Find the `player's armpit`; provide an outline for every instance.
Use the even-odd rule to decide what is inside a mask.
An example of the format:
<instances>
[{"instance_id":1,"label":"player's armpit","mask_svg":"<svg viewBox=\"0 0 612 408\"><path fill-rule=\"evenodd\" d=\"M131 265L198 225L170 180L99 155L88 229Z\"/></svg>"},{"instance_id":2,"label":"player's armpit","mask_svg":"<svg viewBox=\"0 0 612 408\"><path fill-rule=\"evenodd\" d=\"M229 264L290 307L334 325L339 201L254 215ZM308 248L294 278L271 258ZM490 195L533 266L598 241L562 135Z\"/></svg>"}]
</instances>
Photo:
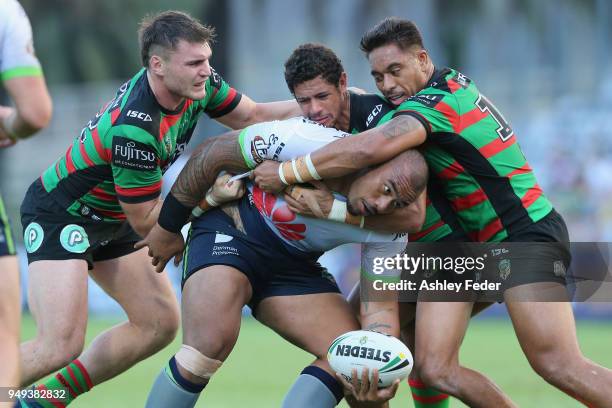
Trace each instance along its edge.
<instances>
[{"instance_id":1,"label":"player's armpit","mask_svg":"<svg viewBox=\"0 0 612 408\"><path fill-rule=\"evenodd\" d=\"M311 154L312 161L319 175L324 179L332 177L339 177L354 172L363 168L387 161L406 150L420 145L426 140L427 134L426 129L420 121L410 115L401 115L380 126L358 134L338 140L323 147Z\"/></svg>"},{"instance_id":2,"label":"player's armpit","mask_svg":"<svg viewBox=\"0 0 612 408\"><path fill-rule=\"evenodd\" d=\"M162 201L158 198L140 203L127 203L120 201L119 202L123 210L126 215L127 219L134 231L142 237L146 236L157 221L162 204Z\"/></svg>"},{"instance_id":3,"label":"player's armpit","mask_svg":"<svg viewBox=\"0 0 612 408\"><path fill-rule=\"evenodd\" d=\"M268 121L285 119L301 115L301 111L298 104L295 100L291 100L263 103L257 103L245 95L244 94L236 108L229 113L216 119L221 123L233 129L241 129L252 124Z\"/></svg>"},{"instance_id":4,"label":"player's armpit","mask_svg":"<svg viewBox=\"0 0 612 408\"><path fill-rule=\"evenodd\" d=\"M214 183L219 172L223 170L238 173L248 170L240 149L238 138L238 131L234 131L205 140L194 152L179 175L171 190L172 195L184 206L194 208L205 197L205 193Z\"/></svg>"}]
</instances>

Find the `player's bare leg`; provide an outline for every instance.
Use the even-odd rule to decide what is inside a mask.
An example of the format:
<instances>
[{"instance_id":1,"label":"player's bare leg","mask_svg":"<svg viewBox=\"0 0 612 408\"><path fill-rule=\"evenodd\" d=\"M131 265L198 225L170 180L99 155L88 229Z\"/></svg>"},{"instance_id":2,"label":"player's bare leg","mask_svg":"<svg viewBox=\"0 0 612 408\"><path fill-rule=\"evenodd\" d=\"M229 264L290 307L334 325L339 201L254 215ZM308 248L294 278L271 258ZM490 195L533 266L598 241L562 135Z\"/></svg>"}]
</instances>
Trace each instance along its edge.
<instances>
[{"instance_id":1,"label":"player's bare leg","mask_svg":"<svg viewBox=\"0 0 612 408\"><path fill-rule=\"evenodd\" d=\"M528 302L514 300L527 290L540 292L556 286L559 293L565 293L565 288L557 283L532 283L507 290L504 294L507 308L520 344L530 364L536 372L548 382L580 401L594 407L612 407L610 392L612 388L612 370L599 366L582 355L578 343L573 313L570 302Z\"/></svg>"},{"instance_id":2,"label":"player's bare leg","mask_svg":"<svg viewBox=\"0 0 612 408\"><path fill-rule=\"evenodd\" d=\"M262 300L257 309L257 318L262 322L293 344L314 355L316 359L311 365L304 370L285 398L282 407L334 407L343 396L342 386L335 378L335 374L326 360L327 351L333 340L340 335L349 331L360 329L360 326L350 306L339 293L322 293L291 296L274 296Z\"/></svg>"},{"instance_id":3,"label":"player's bare leg","mask_svg":"<svg viewBox=\"0 0 612 408\"><path fill-rule=\"evenodd\" d=\"M424 383L459 399L471 407L515 407L512 401L487 377L471 369L459 365L459 350L468 326L474 303L468 302L419 302L417 306L416 329L416 342L415 368Z\"/></svg>"},{"instance_id":4,"label":"player's bare leg","mask_svg":"<svg viewBox=\"0 0 612 408\"><path fill-rule=\"evenodd\" d=\"M169 279L166 273L156 273L147 254L145 249L121 257L96 263L90 274L102 289L120 304L129 320L119 324L98 335L78 359L87 370L94 385L112 378L165 347L174 339L179 326L179 314L178 303Z\"/></svg>"},{"instance_id":5,"label":"player's bare leg","mask_svg":"<svg viewBox=\"0 0 612 408\"><path fill-rule=\"evenodd\" d=\"M0 287L0 362L0 387L15 387L19 386L19 338L20 316L20 297L19 274L17 258L14 256L0 256L0 273L3 278ZM8 407L9 404L0 403L0 407Z\"/></svg>"},{"instance_id":6,"label":"player's bare leg","mask_svg":"<svg viewBox=\"0 0 612 408\"><path fill-rule=\"evenodd\" d=\"M82 352L87 322L87 263L83 260L70 260L52 261L46 260L33 262L29 266L29 283L28 294L29 306L37 324L37 333L34 339L21 344L20 350L21 358L21 385L26 386L60 368L68 364Z\"/></svg>"},{"instance_id":7,"label":"player's bare leg","mask_svg":"<svg viewBox=\"0 0 612 408\"><path fill-rule=\"evenodd\" d=\"M243 273L232 267L221 265L215 265L200 270L192 274L186 282L182 293L182 312L183 346L171 359L168 365L157 378L147 400L146 408L166 407L185 408L194 406L200 393L214 373L231 352L237 340L240 328L242 307L251 299L252 290L249 280Z\"/></svg>"}]
</instances>

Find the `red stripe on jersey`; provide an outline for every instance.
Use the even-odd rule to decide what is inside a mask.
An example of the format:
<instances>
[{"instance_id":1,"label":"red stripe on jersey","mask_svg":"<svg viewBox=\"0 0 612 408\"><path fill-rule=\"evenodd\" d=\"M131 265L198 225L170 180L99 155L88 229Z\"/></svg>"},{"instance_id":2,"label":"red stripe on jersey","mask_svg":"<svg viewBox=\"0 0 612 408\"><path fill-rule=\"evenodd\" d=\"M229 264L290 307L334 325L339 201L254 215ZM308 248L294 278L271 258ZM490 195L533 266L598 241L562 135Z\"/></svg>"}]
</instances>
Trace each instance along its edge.
<instances>
[{"instance_id":1,"label":"red stripe on jersey","mask_svg":"<svg viewBox=\"0 0 612 408\"><path fill-rule=\"evenodd\" d=\"M435 109L442 113L446 118L449 122L452 127L454 132L458 134L460 131L459 117L456 113L451 106L442 101L436 104Z\"/></svg>"},{"instance_id":2,"label":"red stripe on jersey","mask_svg":"<svg viewBox=\"0 0 612 408\"><path fill-rule=\"evenodd\" d=\"M451 203L455 211L459 211L467 209L479 204L487 200L487 197L483 190L479 188L475 191L467 195L462 197L458 197L451 200Z\"/></svg>"},{"instance_id":3,"label":"red stripe on jersey","mask_svg":"<svg viewBox=\"0 0 612 408\"><path fill-rule=\"evenodd\" d=\"M93 196L99 199L106 201L116 201L116 195L112 194L109 193L105 191L98 187L94 187L90 192Z\"/></svg>"},{"instance_id":4,"label":"red stripe on jersey","mask_svg":"<svg viewBox=\"0 0 612 408\"><path fill-rule=\"evenodd\" d=\"M497 233L503 229L503 226L500 219L497 218L491 222L480 231L473 231L468 233L471 239L476 242L486 242Z\"/></svg>"},{"instance_id":5,"label":"red stripe on jersey","mask_svg":"<svg viewBox=\"0 0 612 408\"><path fill-rule=\"evenodd\" d=\"M89 156L85 148L84 143L79 142L79 150L83 158L88 166L94 166L94 163Z\"/></svg>"},{"instance_id":6,"label":"red stripe on jersey","mask_svg":"<svg viewBox=\"0 0 612 408\"><path fill-rule=\"evenodd\" d=\"M443 220L439 220L438 222L424 230L414 233L409 234L409 241L414 241L418 240L422 238L433 231L445 225L445 223Z\"/></svg>"},{"instance_id":7,"label":"red stripe on jersey","mask_svg":"<svg viewBox=\"0 0 612 408\"><path fill-rule=\"evenodd\" d=\"M426 396L420 396L415 393L412 393L412 394L414 400L424 404L433 404L439 402L448 398L449 396L446 394L439 394L439 395L424 397Z\"/></svg>"},{"instance_id":8,"label":"red stripe on jersey","mask_svg":"<svg viewBox=\"0 0 612 408\"><path fill-rule=\"evenodd\" d=\"M223 102L220 105L213 109L213 111L220 111L222 110L230 104L235 98L237 93L235 89L234 88L230 88L227 96Z\"/></svg>"},{"instance_id":9,"label":"red stripe on jersey","mask_svg":"<svg viewBox=\"0 0 612 408\"><path fill-rule=\"evenodd\" d=\"M179 113L165 116L161 119L159 134L157 139L161 141L171 127L175 125L177 121L181 118L186 111L192 104L194 100L188 99L184 103L183 107Z\"/></svg>"},{"instance_id":10,"label":"red stripe on jersey","mask_svg":"<svg viewBox=\"0 0 612 408\"><path fill-rule=\"evenodd\" d=\"M465 170L462 165L461 165L456 161L452 163L447 167L438 173L437 176L442 179L448 180L452 180L460 174L465 172Z\"/></svg>"},{"instance_id":11,"label":"red stripe on jersey","mask_svg":"<svg viewBox=\"0 0 612 408\"><path fill-rule=\"evenodd\" d=\"M429 195L426 195L426 206L428 206L432 203L430 198Z\"/></svg>"},{"instance_id":12,"label":"red stripe on jersey","mask_svg":"<svg viewBox=\"0 0 612 408\"><path fill-rule=\"evenodd\" d=\"M460 116L459 132L461 132L468 127L480 121L488 116L488 112L483 112L478 108L476 108Z\"/></svg>"},{"instance_id":13,"label":"red stripe on jersey","mask_svg":"<svg viewBox=\"0 0 612 408\"><path fill-rule=\"evenodd\" d=\"M119 220L124 220L126 219L126 215L122 212L120 211L104 210L96 208L95 211L99 214L105 217L111 218Z\"/></svg>"},{"instance_id":14,"label":"red stripe on jersey","mask_svg":"<svg viewBox=\"0 0 612 408\"><path fill-rule=\"evenodd\" d=\"M121 109L118 107L111 111L111 125L114 125L117 119L120 115Z\"/></svg>"},{"instance_id":15,"label":"red stripe on jersey","mask_svg":"<svg viewBox=\"0 0 612 408\"><path fill-rule=\"evenodd\" d=\"M523 196L521 200L523 204L524 208L528 208L530 206L544 193L538 184L537 184L530 188L527 192L524 196Z\"/></svg>"},{"instance_id":16,"label":"red stripe on jersey","mask_svg":"<svg viewBox=\"0 0 612 408\"><path fill-rule=\"evenodd\" d=\"M161 189L162 182L161 180L151 185L141 187L129 188L125 188L115 185L115 189L118 194L123 196L132 197L136 197L141 196L148 195L159 192Z\"/></svg>"},{"instance_id":17,"label":"red stripe on jersey","mask_svg":"<svg viewBox=\"0 0 612 408\"><path fill-rule=\"evenodd\" d=\"M528 164L529 163L525 163L525 165L520 168L518 168L513 171L506 176L507 178L511 178L515 176L515 175L528 173L533 171Z\"/></svg>"},{"instance_id":18,"label":"red stripe on jersey","mask_svg":"<svg viewBox=\"0 0 612 408\"><path fill-rule=\"evenodd\" d=\"M489 158L497 154L511 146L515 144L516 139L513 135L512 137L504 142L501 138L497 137L491 142L478 149L485 158Z\"/></svg>"},{"instance_id":19,"label":"red stripe on jersey","mask_svg":"<svg viewBox=\"0 0 612 408\"><path fill-rule=\"evenodd\" d=\"M54 407L59 408L64 408L67 406L58 400L54 398L45 398L44 401L47 402L51 403ZM40 384L35 388L37 389L46 391L44 395L52 395L52 394L49 390L44 384Z\"/></svg>"},{"instance_id":20,"label":"red stripe on jersey","mask_svg":"<svg viewBox=\"0 0 612 408\"><path fill-rule=\"evenodd\" d=\"M91 131L91 135L93 140L96 151L100 158L105 161L109 163L111 155L110 153L110 149L105 149L100 139L97 127Z\"/></svg>"},{"instance_id":21,"label":"red stripe on jersey","mask_svg":"<svg viewBox=\"0 0 612 408\"><path fill-rule=\"evenodd\" d=\"M60 164L59 159L56 163L55 167L56 177L57 175L58 179L62 179L60 170L59 166L59 162Z\"/></svg>"},{"instance_id":22,"label":"red stripe on jersey","mask_svg":"<svg viewBox=\"0 0 612 408\"><path fill-rule=\"evenodd\" d=\"M452 93L454 93L462 87L455 81L451 79L447 81L447 84Z\"/></svg>"},{"instance_id":23,"label":"red stripe on jersey","mask_svg":"<svg viewBox=\"0 0 612 408\"><path fill-rule=\"evenodd\" d=\"M68 173L69 174L74 173L76 170L74 163L71 156L71 153L73 145L71 145L66 152L65 156L65 160Z\"/></svg>"}]
</instances>

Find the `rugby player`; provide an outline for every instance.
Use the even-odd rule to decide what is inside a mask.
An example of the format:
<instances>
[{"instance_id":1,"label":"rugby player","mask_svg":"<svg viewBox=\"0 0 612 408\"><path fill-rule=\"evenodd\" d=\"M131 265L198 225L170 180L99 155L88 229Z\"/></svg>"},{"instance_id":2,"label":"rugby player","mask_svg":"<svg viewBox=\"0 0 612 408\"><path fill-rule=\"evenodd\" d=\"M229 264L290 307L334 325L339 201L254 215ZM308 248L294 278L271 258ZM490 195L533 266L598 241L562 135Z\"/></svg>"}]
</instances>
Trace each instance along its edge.
<instances>
[{"instance_id":1,"label":"rugby player","mask_svg":"<svg viewBox=\"0 0 612 408\"><path fill-rule=\"evenodd\" d=\"M193 221L184 255L182 311L183 315L184 344L159 376L148 399L147 407L177 406L191 407L211 377L230 353L237 338L243 305L249 304L257 318L282 336L315 356L315 362L306 368L284 400L284 407L334 407L342 397L342 388L325 359L327 349L336 336L360 327L332 278L316 261L322 252L347 242L368 242L369 251L382 251L378 256L393 256L405 248L406 235L375 233L371 226L387 231L418 230L424 215L424 190L426 183L427 168L419 153L409 150L385 164L356 177L327 181L329 187L347 197L344 203L339 196L333 214L325 220L295 215L289 211L283 197L264 193L256 188L249 187L249 197L241 200L236 208L210 211ZM285 121L259 124L206 141L190 159L167 197L157 225L138 246L148 245L159 272L168 259L182 247L182 236L178 232L197 203L220 170L239 172L252 168L265 159L283 160L303 153L347 134L337 130L323 127L304 118L296 118ZM362 306L362 326L399 336L398 306L396 298L389 302L378 302ZM346 209L365 203L379 214L366 217L351 217ZM397 382L392 388L380 391L388 400L397 390ZM397 186L392 195L384 193L384 186ZM299 189L290 193L299 196Z\"/></svg>"},{"instance_id":2,"label":"rugby player","mask_svg":"<svg viewBox=\"0 0 612 408\"><path fill-rule=\"evenodd\" d=\"M308 43L297 47L285 63L285 80L305 116L323 125L353 133L358 133L377 126L380 119L394 109L393 105L378 95L354 93L347 89L347 77L340 60L331 49L319 44ZM418 232L409 234L409 241L431 242L438 241L452 242L469 240L461 227L449 203L440 193L434 179L430 178L428 182L426 216L422 229ZM287 197L288 205L292 211L306 215L317 216L307 204L314 203L318 213L325 217L329 213L334 198L329 190L308 189L302 192L300 201ZM450 401L447 395L424 385L417 376L417 370L412 370L409 382L415 407L442 408L449 406ZM400 309L401 337L414 353L414 329L415 303L401 302ZM349 301L358 312L360 305L360 289L358 284L351 293ZM474 308L474 314L482 310L490 303L477 303Z\"/></svg>"},{"instance_id":3,"label":"rugby player","mask_svg":"<svg viewBox=\"0 0 612 408\"><path fill-rule=\"evenodd\" d=\"M94 386L115 376L164 347L174 338L179 322L178 305L167 276L153 272L146 251L136 251L133 244L156 223L161 202L159 198L162 174L181 154L191 137L200 114L204 112L221 123L233 128L242 128L251 123L293 116L299 111L294 101L258 104L229 86L210 65L214 31L183 12L167 11L145 19L140 26L140 45L143 68L119 88L114 99L104 106L76 137L66 152L31 185L21 207L25 243L28 254L30 281L30 307L35 317L38 330L36 338L22 344L22 385L29 384L64 366L53 378L39 385L39 389L66 389L66 398L58 401L36 400L33 404L64 406ZM82 354L87 320L87 272L105 291L118 302L127 314L128 320L99 335Z\"/></svg>"},{"instance_id":4,"label":"rugby player","mask_svg":"<svg viewBox=\"0 0 612 408\"><path fill-rule=\"evenodd\" d=\"M491 102L479 92L472 80L455 70L435 67L423 45L420 33L412 22L389 17L366 33L360 44L368 57L376 84L390 101L409 98L400 104L390 120L377 128L330 144L310 155L316 177L337 177L386 160L407 149L422 146L433 177L440 179L443 193L450 200L462 226L473 240L483 242L569 242L568 233L562 218L544 195L518 145L512 128ZM610 406L608 390L612 389L612 371L587 360L579 349L571 305L567 302L547 302L517 301L540 293L553 294L555 299L561 299L566 295L563 274L570 261L569 252L558 246L551 245L551 254L511 253L512 273L503 295L519 342L533 369L547 381L574 398L590 406ZM422 302L417 307L416 364L425 383L459 398L470 406L502 406L493 402L496 394L493 384L483 382L471 371L459 365L458 352L473 305L469 302ZM289 162L281 165L270 163L255 170L255 181L266 190L277 191L293 181ZM524 261L530 255L539 261L531 263Z\"/></svg>"},{"instance_id":5,"label":"rugby player","mask_svg":"<svg viewBox=\"0 0 612 408\"><path fill-rule=\"evenodd\" d=\"M31 25L25 12L17 0L8 0L0 3L0 80L16 107L0 106L0 148L6 148L46 127L51 117L52 105L40 64L34 52ZM18 365L19 361L20 292L18 263L5 207L0 195L0 270L3 282L0 286L0 362L0 387L15 387L19 385Z\"/></svg>"}]
</instances>

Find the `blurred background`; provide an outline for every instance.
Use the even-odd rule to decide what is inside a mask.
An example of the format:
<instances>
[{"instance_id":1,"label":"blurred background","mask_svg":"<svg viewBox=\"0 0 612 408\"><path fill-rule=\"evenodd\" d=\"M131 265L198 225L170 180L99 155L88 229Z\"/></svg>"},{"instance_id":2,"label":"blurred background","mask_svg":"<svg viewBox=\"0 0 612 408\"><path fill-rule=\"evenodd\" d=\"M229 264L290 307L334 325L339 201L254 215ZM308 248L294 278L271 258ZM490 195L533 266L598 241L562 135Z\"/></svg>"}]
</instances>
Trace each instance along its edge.
<instances>
[{"instance_id":1,"label":"blurred background","mask_svg":"<svg viewBox=\"0 0 612 408\"><path fill-rule=\"evenodd\" d=\"M22 242L18 207L29 184L66 149L69 143L101 106L114 95L116 88L140 68L137 34L138 23L145 14L168 9L182 9L217 29L218 40L213 49L212 66L233 86L258 102L291 98L283 79L283 63L295 47L304 42L322 42L335 50L343 62L351 85L376 92L367 62L357 46L364 31L390 14L415 20L436 65L454 67L471 77L512 123L519 141L546 194L566 220L573 241L612 241L612 127L608 126L612 115L612 1L606 0L238 0L107 0L102 2L77 0L21 0L33 26L36 52L42 64L55 106L51 125L34 138L0 152L0 184L17 240ZM581 324L590 325L594 338L611 334L612 305L607 303L575 305ZM355 247L348 246L325 256L322 261L340 278L356 275ZM114 319L121 310L91 282L90 300L93 316ZM476 332L488 326L501 327L514 337L502 306L487 313L495 322L476 323ZM199 124L191 149L204 138L221 133L224 128L205 117ZM531 398L543 389L555 396L556 392L533 376L536 386L517 386ZM180 169L181 160L168 174L166 187ZM574 406L569 399L560 396L556 406ZM33 327L24 328L24 335L33 334ZM22 273L24 292L28 274ZM348 278L342 285L345 290L351 285ZM169 271L177 283L179 274ZM542 400L541 406L549 406L550 400ZM516 348L516 357L524 359Z\"/></svg>"}]
</instances>

